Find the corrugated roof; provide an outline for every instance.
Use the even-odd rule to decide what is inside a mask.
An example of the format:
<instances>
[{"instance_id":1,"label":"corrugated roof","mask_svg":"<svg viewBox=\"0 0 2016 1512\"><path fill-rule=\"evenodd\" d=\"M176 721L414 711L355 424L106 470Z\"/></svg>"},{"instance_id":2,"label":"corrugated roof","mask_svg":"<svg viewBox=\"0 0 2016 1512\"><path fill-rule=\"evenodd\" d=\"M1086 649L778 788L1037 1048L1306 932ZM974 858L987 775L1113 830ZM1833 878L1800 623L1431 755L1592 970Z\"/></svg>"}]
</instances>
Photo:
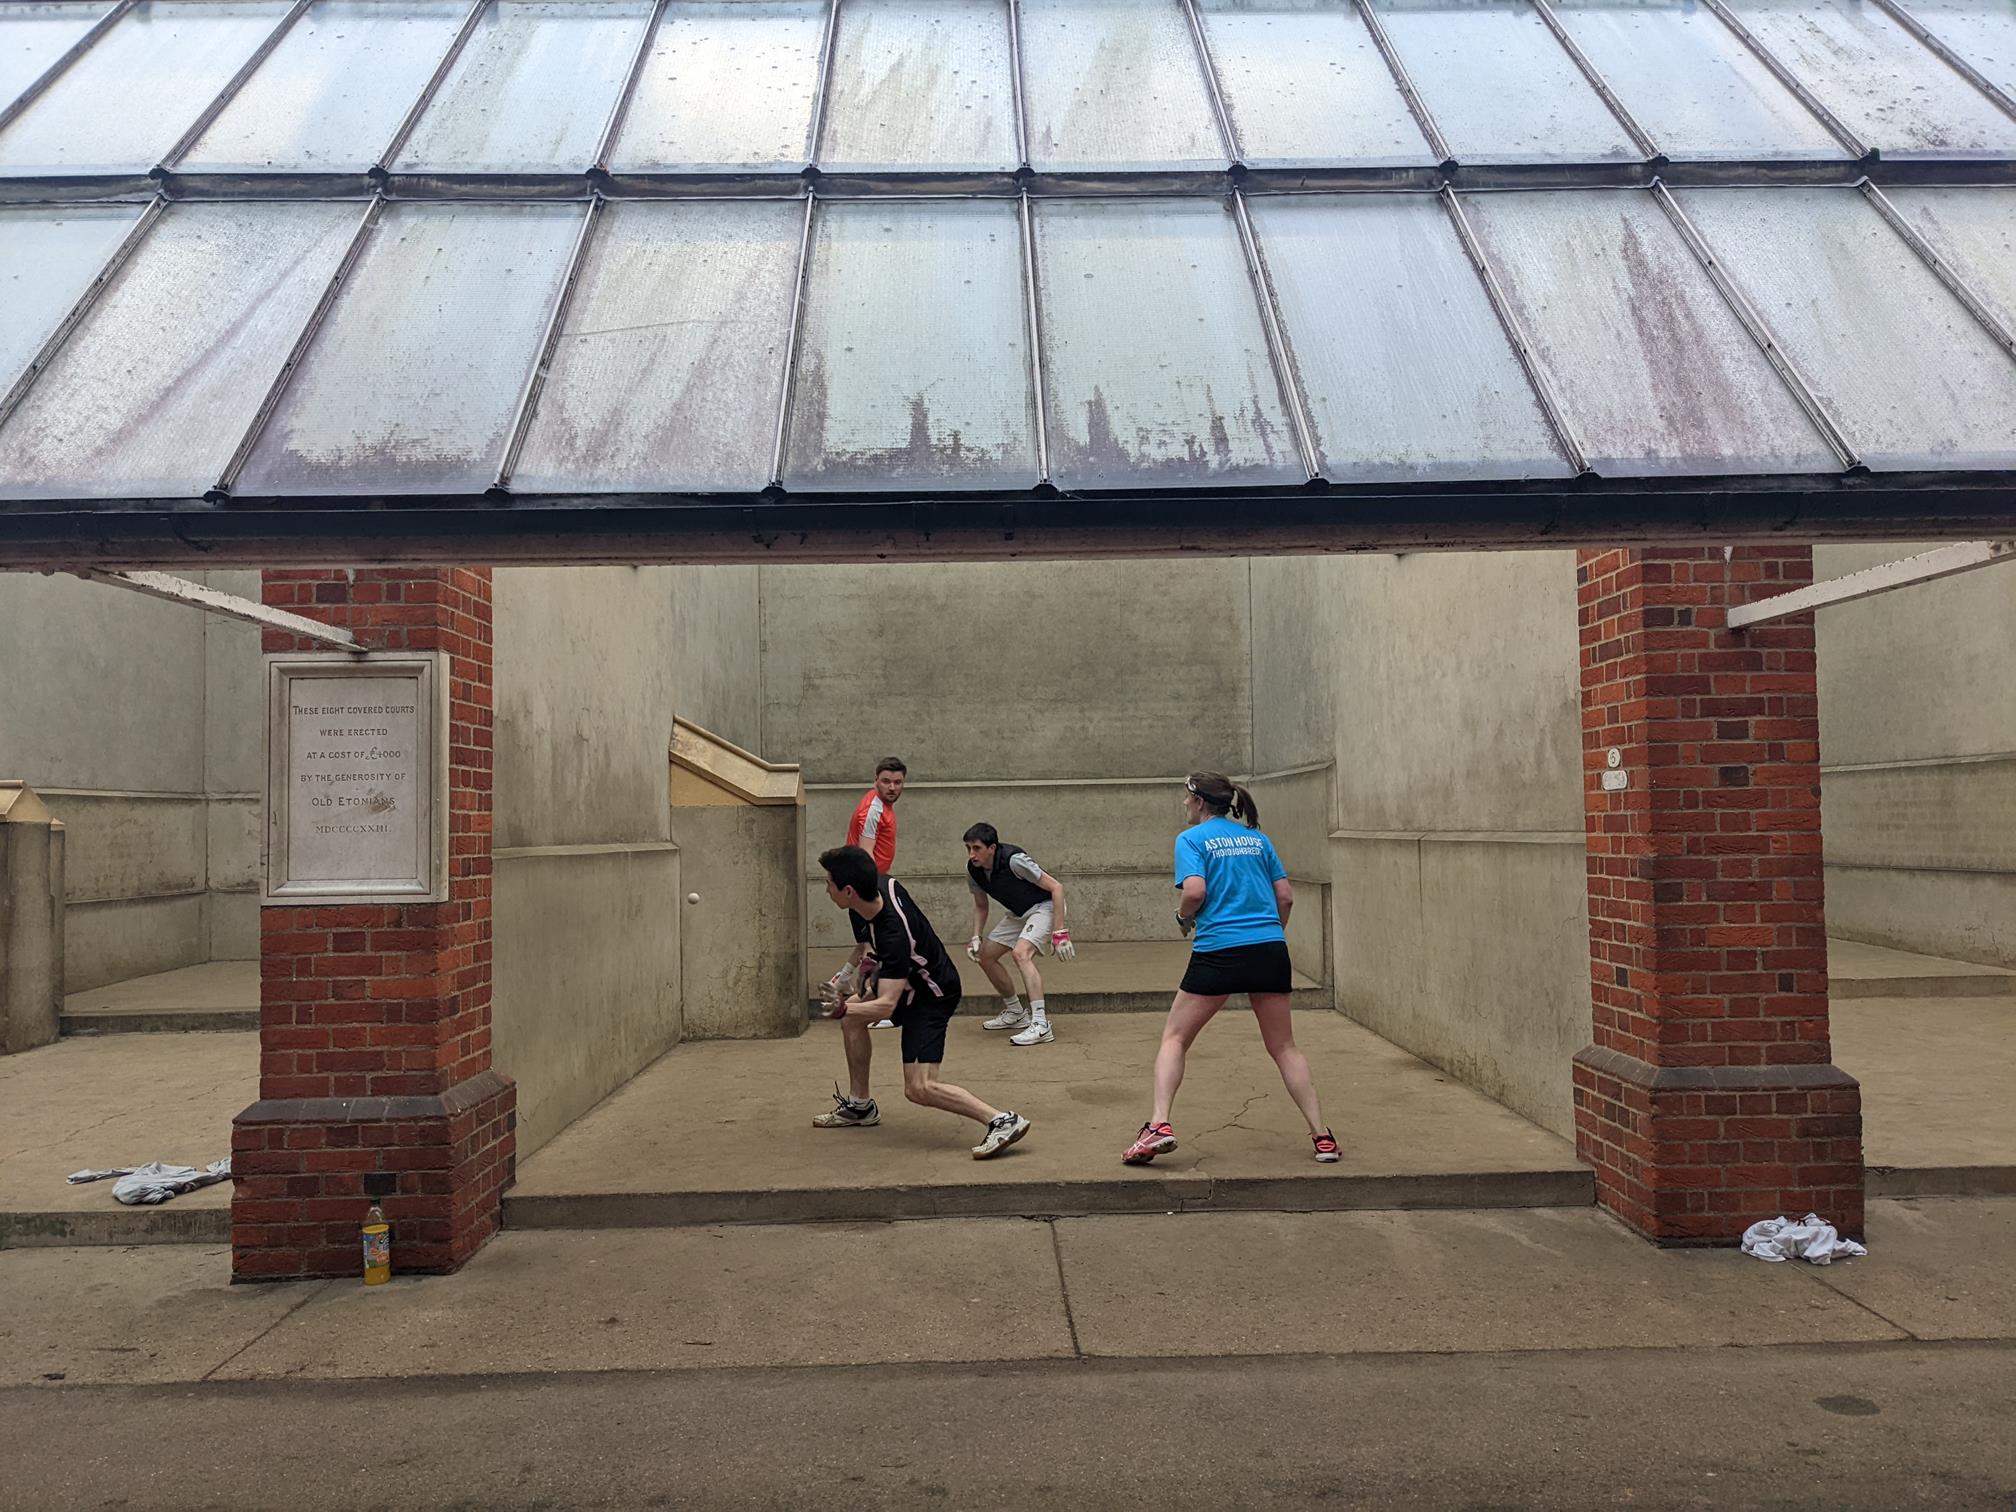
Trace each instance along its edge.
<instances>
[{"instance_id":1,"label":"corrugated roof","mask_svg":"<svg viewBox=\"0 0 2016 1512\"><path fill-rule=\"evenodd\" d=\"M2016 10L2007 0L1531 0L227 0L0 0L0 502L692 494L719 497L1075 494L1713 478L1741 487L1870 473L1959 481L2016 470Z\"/></svg>"}]
</instances>

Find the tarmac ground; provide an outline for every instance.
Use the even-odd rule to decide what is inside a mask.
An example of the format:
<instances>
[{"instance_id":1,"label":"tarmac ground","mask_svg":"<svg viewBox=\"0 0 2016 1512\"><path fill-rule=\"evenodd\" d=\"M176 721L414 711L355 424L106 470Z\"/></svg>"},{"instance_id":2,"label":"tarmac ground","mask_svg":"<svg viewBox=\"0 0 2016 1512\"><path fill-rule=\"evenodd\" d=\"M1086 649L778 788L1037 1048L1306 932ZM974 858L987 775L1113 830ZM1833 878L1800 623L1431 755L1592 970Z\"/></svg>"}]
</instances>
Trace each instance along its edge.
<instances>
[{"instance_id":1,"label":"tarmac ground","mask_svg":"<svg viewBox=\"0 0 2016 1512\"><path fill-rule=\"evenodd\" d=\"M198 1245L0 1251L0 1506L30 1508L776 1508L1674 1507L2011 1509L2016 1491L2016 1291L2004 1260L2016 1235L2016 1199L1882 1200L1871 1205L1866 1260L1768 1265L1727 1250L1655 1250L1596 1211L1233 1213L505 1233L457 1276L230 1287L218 1252Z\"/></svg>"}]
</instances>

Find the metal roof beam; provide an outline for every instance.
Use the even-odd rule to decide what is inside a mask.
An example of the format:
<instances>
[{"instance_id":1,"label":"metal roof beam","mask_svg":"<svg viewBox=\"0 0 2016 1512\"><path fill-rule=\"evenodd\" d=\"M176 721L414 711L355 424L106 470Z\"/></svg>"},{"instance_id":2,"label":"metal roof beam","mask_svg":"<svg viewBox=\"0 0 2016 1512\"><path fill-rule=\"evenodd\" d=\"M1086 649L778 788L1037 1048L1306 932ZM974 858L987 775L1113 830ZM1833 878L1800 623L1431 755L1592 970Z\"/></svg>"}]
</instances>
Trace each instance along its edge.
<instances>
[{"instance_id":1,"label":"metal roof beam","mask_svg":"<svg viewBox=\"0 0 2016 1512\"><path fill-rule=\"evenodd\" d=\"M1313 435L1314 430L1303 391L1297 379L1280 318L1276 296L1250 220L1244 196L1235 189L1232 202L1247 267L1262 318L1270 357L1295 434L1299 453L1309 478L1313 481L1322 475Z\"/></svg>"},{"instance_id":2,"label":"metal roof beam","mask_svg":"<svg viewBox=\"0 0 2016 1512\"><path fill-rule=\"evenodd\" d=\"M1818 99L1802 80L1753 33L1744 24L1724 0L1701 0L1704 4L1808 111L1857 159L1870 159L1876 156L1874 150L1867 146Z\"/></svg>"},{"instance_id":3,"label":"metal roof beam","mask_svg":"<svg viewBox=\"0 0 2016 1512\"><path fill-rule=\"evenodd\" d=\"M1414 84L1396 47L1368 0L1354 0L1355 7L1412 115L1437 161L1445 170L1455 166L1454 156L1431 112Z\"/></svg>"},{"instance_id":4,"label":"metal roof beam","mask_svg":"<svg viewBox=\"0 0 2016 1512\"><path fill-rule=\"evenodd\" d=\"M1221 78L1209 45L1201 15L1194 0L1182 0L1182 7L1186 16L1211 105L1214 122L1227 160L1236 171L1241 163L1241 153L1236 131L1222 89Z\"/></svg>"},{"instance_id":5,"label":"metal roof beam","mask_svg":"<svg viewBox=\"0 0 2016 1512\"><path fill-rule=\"evenodd\" d=\"M168 201L158 193L142 211L105 264L42 344L28 365L0 399L0 428L4 425L27 396L32 386L87 316L119 270L125 265L166 209Z\"/></svg>"},{"instance_id":6,"label":"metal roof beam","mask_svg":"<svg viewBox=\"0 0 2016 1512\"><path fill-rule=\"evenodd\" d=\"M358 655L366 652L350 631L161 572L81 569L74 574L85 580L123 588L164 601L197 608L217 615L315 641Z\"/></svg>"},{"instance_id":7,"label":"metal roof beam","mask_svg":"<svg viewBox=\"0 0 2016 1512\"><path fill-rule=\"evenodd\" d=\"M1845 469L1852 470L1863 467L1853 444L1790 357L1779 345L1767 322L1715 256L1712 249L1662 182L1655 179L1651 191L1730 309L1749 334Z\"/></svg>"},{"instance_id":8,"label":"metal roof beam","mask_svg":"<svg viewBox=\"0 0 2016 1512\"><path fill-rule=\"evenodd\" d=\"M1557 41L1648 161L1664 162L1664 154L1649 132L1638 122L1598 68L1576 42L1547 0L1531 0L1535 8Z\"/></svg>"},{"instance_id":9,"label":"metal roof beam","mask_svg":"<svg viewBox=\"0 0 2016 1512\"><path fill-rule=\"evenodd\" d=\"M211 494L220 499L230 494L271 418L364 249L386 203L383 193L373 195L342 257L267 392Z\"/></svg>"},{"instance_id":10,"label":"metal roof beam","mask_svg":"<svg viewBox=\"0 0 2016 1512\"><path fill-rule=\"evenodd\" d=\"M827 13L816 70L816 83L808 127L804 171L816 172L829 105L829 96L834 66L834 53L841 0L827 0Z\"/></svg>"},{"instance_id":11,"label":"metal roof beam","mask_svg":"<svg viewBox=\"0 0 2016 1512\"><path fill-rule=\"evenodd\" d=\"M1928 28L1898 0L1876 0L1876 4L1901 26L2008 115L2016 118L2016 99L1982 74L1945 42Z\"/></svg>"},{"instance_id":12,"label":"metal roof beam","mask_svg":"<svg viewBox=\"0 0 2016 1512\"><path fill-rule=\"evenodd\" d=\"M617 139L626 120L669 0L655 0L598 143L594 161L589 171L592 176L606 176L610 157Z\"/></svg>"},{"instance_id":13,"label":"metal roof beam","mask_svg":"<svg viewBox=\"0 0 2016 1512\"><path fill-rule=\"evenodd\" d=\"M796 353L802 325L813 240L814 214L818 198L807 189L793 295L782 360L783 369L778 408L774 425L770 472L770 486L781 488L786 455L788 425L795 380Z\"/></svg>"},{"instance_id":14,"label":"metal roof beam","mask_svg":"<svg viewBox=\"0 0 2016 1512\"><path fill-rule=\"evenodd\" d=\"M1034 399L1039 480L1044 486L1051 482L1046 376L1042 354L1042 339L1033 214L1027 192L1019 197L1018 206L1021 233L1029 362Z\"/></svg>"},{"instance_id":15,"label":"metal roof beam","mask_svg":"<svg viewBox=\"0 0 2016 1512\"><path fill-rule=\"evenodd\" d=\"M156 179L166 178L183 156L190 150L230 104L310 7L314 0L297 0L205 109L171 146L150 173Z\"/></svg>"},{"instance_id":16,"label":"metal roof beam","mask_svg":"<svg viewBox=\"0 0 2016 1512\"><path fill-rule=\"evenodd\" d=\"M491 4L491 0L473 0L449 46L415 100L403 117L371 170L372 177L381 180L389 176L394 163L465 48L477 24Z\"/></svg>"},{"instance_id":17,"label":"metal roof beam","mask_svg":"<svg viewBox=\"0 0 2016 1512\"><path fill-rule=\"evenodd\" d=\"M12 101L0 106L0 130L4 130L63 76L73 64L137 4L139 0L117 0L116 4L55 60Z\"/></svg>"},{"instance_id":18,"label":"metal roof beam","mask_svg":"<svg viewBox=\"0 0 2016 1512\"><path fill-rule=\"evenodd\" d=\"M1928 583L2002 562L2016 560L2016 539L1957 543L1817 583L1793 591L1737 606L1728 611L1727 627L1734 631L1822 608L1848 603L1899 589Z\"/></svg>"},{"instance_id":19,"label":"metal roof beam","mask_svg":"<svg viewBox=\"0 0 2016 1512\"><path fill-rule=\"evenodd\" d=\"M526 564L946 561L1468 549L1759 541L1973 541L2016 537L2016 473L1934 473L1882 481L1830 472L1812 476L1642 480L1575 479L1494 486L1338 486L1318 494L1299 484L1274 488L1178 488L1058 493L1047 488L975 496L917 491L895 496L793 496L648 493L377 498L319 495L264 501L125 500L100 504L0 504L0 566L25 569L492 563Z\"/></svg>"},{"instance_id":20,"label":"metal roof beam","mask_svg":"<svg viewBox=\"0 0 2016 1512\"><path fill-rule=\"evenodd\" d=\"M538 350L538 356L519 399L508 434L509 438L493 487L499 490L508 490L551 369L552 359L567 315L571 309L585 258L607 202L598 194L590 202L566 266L562 284L556 294Z\"/></svg>"},{"instance_id":21,"label":"metal roof beam","mask_svg":"<svg viewBox=\"0 0 2016 1512\"><path fill-rule=\"evenodd\" d=\"M1515 352L1531 388L1567 460L1579 475L1590 472L1588 453L1567 416L1567 412L1539 364L1522 327L1454 190L1446 185L1439 194L1456 233Z\"/></svg>"},{"instance_id":22,"label":"metal roof beam","mask_svg":"<svg viewBox=\"0 0 2016 1512\"><path fill-rule=\"evenodd\" d=\"M2016 357L2016 335L1926 239L1879 188L1865 178L1860 186L1864 195L1892 228L1928 266L1941 282L1968 310L1982 327L2007 351Z\"/></svg>"},{"instance_id":23,"label":"metal roof beam","mask_svg":"<svg viewBox=\"0 0 2016 1512\"><path fill-rule=\"evenodd\" d=\"M1024 70L1021 14L1019 0L1006 0L1010 50L1010 73L1018 165L1018 173L1030 173L1030 138Z\"/></svg>"}]
</instances>

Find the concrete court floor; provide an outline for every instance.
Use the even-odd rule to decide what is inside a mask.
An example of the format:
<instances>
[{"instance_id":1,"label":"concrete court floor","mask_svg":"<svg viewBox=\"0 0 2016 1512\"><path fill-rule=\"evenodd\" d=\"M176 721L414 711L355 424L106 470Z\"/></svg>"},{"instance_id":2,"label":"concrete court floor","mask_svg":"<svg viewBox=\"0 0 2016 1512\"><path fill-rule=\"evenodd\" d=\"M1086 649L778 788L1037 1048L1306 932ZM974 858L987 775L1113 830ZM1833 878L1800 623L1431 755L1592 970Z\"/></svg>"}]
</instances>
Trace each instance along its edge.
<instances>
[{"instance_id":1,"label":"concrete court floor","mask_svg":"<svg viewBox=\"0 0 2016 1512\"><path fill-rule=\"evenodd\" d=\"M149 1161L201 1166L230 1154L231 1119L257 1097L258 1035L242 1033L120 1034L74 1038L0 1060L0 1245L27 1242L113 1243L228 1237L229 1182L203 1188L158 1207L124 1207L113 1201L111 1181L69 1187L64 1180L73 1171L135 1165Z\"/></svg>"},{"instance_id":2,"label":"concrete court floor","mask_svg":"<svg viewBox=\"0 0 2016 1512\"><path fill-rule=\"evenodd\" d=\"M73 1170L161 1159L196 1165L227 1153L230 1119L257 1095L255 1034L116 1034L70 1040L0 1061L0 1244L217 1238L226 1232L227 1187L210 1188L155 1209L118 1208L107 1183L71 1188L62 1179ZM1943 996L1960 972L2005 980L2013 974L1833 941L1841 982L1895 981L1938 997L1836 999L1836 1056L1863 1081L1872 1193L1938 1190L1913 1172L1970 1171L1970 1191L2016 1176L2016 998ZM1179 1134L1213 1128L1252 1094L1262 1097L1242 1123L1275 1133L1228 1129L1205 1139L1206 1169L1255 1171L1257 1160L1302 1178L1379 1168L1355 1162L1396 1147L1403 1125L1380 1134L1364 1121L1402 1087L1421 1086L1447 1121L1476 1108L1485 1120L1460 1138L1438 1128L1429 1149L1464 1150L1509 1120L1530 1148L1551 1138L1343 1021L1313 1014L1297 1016L1305 1038L1334 1023L1339 1047L1369 1046L1370 1062L1354 1048L1331 1070L1318 1048L1319 1085L1347 1150L1340 1173L1306 1167L1277 1081L1242 1015L1230 1012L1207 1036L1179 1112ZM1101 1026L1152 1038L1155 1015L1063 1018L1059 1043L1030 1050L955 1040L951 1074L987 1097L1019 1095L1027 1072L1003 1057L1057 1057L1048 1070L1034 1072L1038 1134L993 1165L971 1161L956 1121L926 1135L937 1117L892 1101L887 1123L858 1137L885 1142L874 1162L919 1140L926 1167L960 1181L1034 1178L1061 1155L1074 1123L1087 1129L1093 1174L1142 1115L1149 1053L1147 1040L1088 1075L1079 1071ZM840 1066L831 1026L816 1025L800 1041L684 1045L523 1166L521 1193L604 1192L662 1183L673 1144L659 1136L652 1162L611 1143L574 1142L622 1107L647 1108L693 1068L691 1132L705 1150L743 1127L721 1123L705 1073L720 1059L756 1066L775 1056L780 1066L771 1116L793 1147L872 1179L876 1170L842 1145L821 1156L806 1123ZM189 992L197 978L177 972L89 995L129 1007L215 1006L252 963L218 963L216 996ZM1406 1071L1391 1083L1365 1071L1392 1056ZM1197 1154L1196 1144L1157 1164L1174 1170ZM962 1015L955 1027L978 1039L977 1016ZM1238 1064L1238 1081L1225 1079L1222 1064ZM894 1087L893 1045L885 1082ZM993 1066L1017 1080L989 1079Z\"/></svg>"},{"instance_id":3,"label":"concrete court floor","mask_svg":"<svg viewBox=\"0 0 2016 1512\"><path fill-rule=\"evenodd\" d=\"M204 1247L0 1253L0 1416L13 1443L0 1500L24 1506L567 1508L597 1506L1086 1508L1511 1506L2007 1508L2016 1489L2016 1296L2001 1258L2016 1241L2016 1199L1875 1202L1866 1261L1768 1266L1728 1251L1658 1251L1593 1210L1187 1215L502 1234L457 1277L230 1287L221 1252Z\"/></svg>"},{"instance_id":4,"label":"concrete court floor","mask_svg":"<svg viewBox=\"0 0 2016 1512\"><path fill-rule=\"evenodd\" d=\"M1249 1013L1227 1008L1194 1047L1174 1123L1183 1147L1148 1167L1125 1168L1117 1158L1148 1112L1149 1077L1162 1022L1157 1014L1095 1014L1056 1019L1056 1042L1025 1049L981 1028L982 1013L963 1010L951 1023L943 1078L1035 1121L1030 1136L995 1159L974 1161L979 1125L902 1100L897 1030L875 1030L872 1087L882 1107L879 1127L838 1130L811 1127L845 1070L839 1025L820 1020L793 1041L698 1043L677 1048L523 1162L506 1210L507 1226L712 1221L736 1217L865 1217L987 1212L1123 1211L1227 1200L1235 1188L1260 1205L1364 1206L1386 1199L1444 1205L1591 1201L1593 1193L1568 1144L1332 1011L1296 1015L1296 1030L1344 1153L1339 1165L1319 1166ZM1417 1178L1418 1185L1368 1190L1351 1178ZM1288 1181L1301 1195L1251 1184ZM1435 1183L1453 1176L1495 1179Z\"/></svg>"}]
</instances>

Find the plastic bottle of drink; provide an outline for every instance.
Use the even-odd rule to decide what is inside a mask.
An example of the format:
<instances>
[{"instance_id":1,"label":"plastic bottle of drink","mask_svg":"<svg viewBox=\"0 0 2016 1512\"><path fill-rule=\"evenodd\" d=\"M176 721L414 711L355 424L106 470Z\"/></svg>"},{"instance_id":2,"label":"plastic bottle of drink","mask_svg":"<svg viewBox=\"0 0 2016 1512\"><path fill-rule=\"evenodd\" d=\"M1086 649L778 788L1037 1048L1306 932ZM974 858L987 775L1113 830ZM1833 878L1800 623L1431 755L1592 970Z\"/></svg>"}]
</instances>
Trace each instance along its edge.
<instances>
[{"instance_id":1,"label":"plastic bottle of drink","mask_svg":"<svg viewBox=\"0 0 2016 1512\"><path fill-rule=\"evenodd\" d=\"M379 1206L374 1200L361 1232L363 1260L363 1281L366 1286L385 1284L390 1279L390 1227Z\"/></svg>"}]
</instances>

